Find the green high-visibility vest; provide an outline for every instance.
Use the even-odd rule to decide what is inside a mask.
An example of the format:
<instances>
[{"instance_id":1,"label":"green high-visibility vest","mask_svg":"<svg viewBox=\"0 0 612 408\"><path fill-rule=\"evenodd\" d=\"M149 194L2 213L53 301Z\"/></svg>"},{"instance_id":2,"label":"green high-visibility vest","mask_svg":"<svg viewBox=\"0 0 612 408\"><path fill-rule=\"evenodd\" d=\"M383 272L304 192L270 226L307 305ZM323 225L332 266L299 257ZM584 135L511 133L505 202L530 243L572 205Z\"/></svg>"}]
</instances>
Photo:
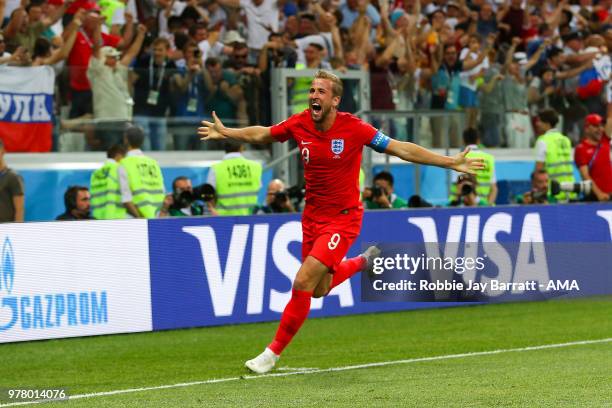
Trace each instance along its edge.
<instances>
[{"instance_id":1,"label":"green high-visibility vest","mask_svg":"<svg viewBox=\"0 0 612 408\"><path fill-rule=\"evenodd\" d=\"M309 107L309 95L312 82L311 78L295 78L294 83L292 88L291 107L293 113L298 113L303 111ZM305 69L307 68L305 64L301 63L296 63L295 68L296 70Z\"/></svg>"},{"instance_id":2,"label":"green high-visibility vest","mask_svg":"<svg viewBox=\"0 0 612 408\"><path fill-rule=\"evenodd\" d=\"M466 157L483 158L485 167L482 169L476 171L476 179L478 184L476 190L477 195L487 201L491 190L493 177L495 166L495 159L493 155L479 150L473 150L468 153ZM456 182L451 185L450 192L451 195L450 199L451 201L456 198L457 190Z\"/></svg>"},{"instance_id":3,"label":"green high-visibility vest","mask_svg":"<svg viewBox=\"0 0 612 408\"><path fill-rule=\"evenodd\" d=\"M212 166L215 173L217 201L216 209L219 215L247 215L252 214L253 209L257 204L257 196L261 183L262 167L259 163L240 157L226 159Z\"/></svg>"},{"instance_id":4,"label":"green high-visibility vest","mask_svg":"<svg viewBox=\"0 0 612 408\"><path fill-rule=\"evenodd\" d=\"M93 172L90 181L91 205L92 216L97 219L125 219L127 212L121 200L121 195L118 172L119 163L115 162L108 162L100 168Z\"/></svg>"},{"instance_id":5,"label":"green high-visibility vest","mask_svg":"<svg viewBox=\"0 0 612 408\"><path fill-rule=\"evenodd\" d=\"M549 131L538 138L546 144L546 149L545 168L549 176L549 180L555 180L559 182L575 182L573 166L571 141L568 137L557 131ZM559 200L564 200L568 198L567 192L562 192L554 197ZM576 194L572 193L568 195L570 199L576 198Z\"/></svg>"},{"instance_id":6,"label":"green high-visibility vest","mask_svg":"<svg viewBox=\"0 0 612 408\"><path fill-rule=\"evenodd\" d=\"M104 18L105 23L108 27L112 27L112 18L118 8L125 8L125 4L123 2L116 0L99 0L99 5L101 9L101 14Z\"/></svg>"},{"instance_id":7,"label":"green high-visibility vest","mask_svg":"<svg viewBox=\"0 0 612 408\"><path fill-rule=\"evenodd\" d=\"M146 156L127 156L119 164L125 168L128 176L129 186L133 196L132 201L145 218L155 218L164 201L164 184L161 170L157 162L153 159Z\"/></svg>"}]
</instances>

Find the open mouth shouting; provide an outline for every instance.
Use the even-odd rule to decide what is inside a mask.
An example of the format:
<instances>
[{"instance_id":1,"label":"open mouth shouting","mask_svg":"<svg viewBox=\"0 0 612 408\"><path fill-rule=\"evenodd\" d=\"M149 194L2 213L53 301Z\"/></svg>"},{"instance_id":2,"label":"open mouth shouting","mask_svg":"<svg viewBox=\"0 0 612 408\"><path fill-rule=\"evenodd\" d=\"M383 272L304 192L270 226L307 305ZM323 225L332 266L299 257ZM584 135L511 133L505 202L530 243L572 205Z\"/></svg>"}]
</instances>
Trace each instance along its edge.
<instances>
[{"instance_id":1,"label":"open mouth shouting","mask_svg":"<svg viewBox=\"0 0 612 408\"><path fill-rule=\"evenodd\" d=\"M323 111L322 107L320 103L313 100L310 104L312 118L316 121L321 119Z\"/></svg>"}]
</instances>

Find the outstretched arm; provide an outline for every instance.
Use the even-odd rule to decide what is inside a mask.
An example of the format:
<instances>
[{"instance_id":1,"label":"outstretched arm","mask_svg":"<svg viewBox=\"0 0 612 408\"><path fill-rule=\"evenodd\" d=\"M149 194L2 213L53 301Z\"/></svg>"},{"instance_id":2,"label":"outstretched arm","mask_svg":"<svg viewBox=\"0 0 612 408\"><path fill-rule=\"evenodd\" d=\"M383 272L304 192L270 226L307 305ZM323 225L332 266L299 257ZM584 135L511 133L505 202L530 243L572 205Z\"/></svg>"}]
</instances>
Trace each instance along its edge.
<instances>
[{"instance_id":1,"label":"outstretched arm","mask_svg":"<svg viewBox=\"0 0 612 408\"><path fill-rule=\"evenodd\" d=\"M198 134L203 141L214 140L222 140L228 138L248 143L261 144L271 143L276 140L271 135L270 127L257 126L253 126L241 128L231 128L225 127L214 111L212 113L214 122L202 121L202 127L198 128Z\"/></svg>"},{"instance_id":2,"label":"outstretched arm","mask_svg":"<svg viewBox=\"0 0 612 408\"><path fill-rule=\"evenodd\" d=\"M407 142L400 142L391 138L384 152L390 155L395 156L403 160L421 164L432 165L440 167L452 169L458 172L465 173L475 174L475 171L484 168L484 162L482 158L469 158L465 156L469 152L469 148L452 157L440 155L413 143Z\"/></svg>"}]
</instances>

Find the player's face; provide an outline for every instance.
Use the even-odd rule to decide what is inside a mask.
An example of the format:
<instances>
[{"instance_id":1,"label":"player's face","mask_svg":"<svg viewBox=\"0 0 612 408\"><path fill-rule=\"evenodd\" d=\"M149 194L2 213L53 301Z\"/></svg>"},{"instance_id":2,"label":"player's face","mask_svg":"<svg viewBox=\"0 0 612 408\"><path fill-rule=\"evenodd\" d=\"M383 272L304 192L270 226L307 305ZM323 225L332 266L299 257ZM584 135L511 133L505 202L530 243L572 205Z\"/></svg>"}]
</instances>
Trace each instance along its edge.
<instances>
[{"instance_id":1,"label":"player's face","mask_svg":"<svg viewBox=\"0 0 612 408\"><path fill-rule=\"evenodd\" d=\"M312 81L309 97L309 104L311 116L314 122L323 122L332 109L336 109L340 101L340 97L333 95L332 87L333 85L330 80L317 78Z\"/></svg>"}]
</instances>

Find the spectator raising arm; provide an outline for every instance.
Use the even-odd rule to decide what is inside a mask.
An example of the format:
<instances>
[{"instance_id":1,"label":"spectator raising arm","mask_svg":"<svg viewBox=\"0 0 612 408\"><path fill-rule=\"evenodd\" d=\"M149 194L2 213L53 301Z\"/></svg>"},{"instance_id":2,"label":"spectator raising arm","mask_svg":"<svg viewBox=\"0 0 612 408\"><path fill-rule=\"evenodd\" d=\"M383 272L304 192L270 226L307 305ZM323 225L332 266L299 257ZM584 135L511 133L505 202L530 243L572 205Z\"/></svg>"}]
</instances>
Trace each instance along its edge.
<instances>
[{"instance_id":1,"label":"spectator raising arm","mask_svg":"<svg viewBox=\"0 0 612 408\"><path fill-rule=\"evenodd\" d=\"M63 4L59 7L49 16L44 17L40 20L45 27L49 27L53 25L62 18L66 11L71 5L75 0L64 0Z\"/></svg>"},{"instance_id":2,"label":"spectator raising arm","mask_svg":"<svg viewBox=\"0 0 612 408\"><path fill-rule=\"evenodd\" d=\"M84 10L80 9L75 13L74 17L70 23L66 28L64 32L65 34L65 39L62 45L59 49L53 51L50 56L41 58L34 61L32 65L34 66L45 65L53 65L69 57L69 55L74 45L77 35L77 33L81 26L85 14Z\"/></svg>"},{"instance_id":3,"label":"spectator raising arm","mask_svg":"<svg viewBox=\"0 0 612 408\"><path fill-rule=\"evenodd\" d=\"M120 61L121 64L125 66L130 66L131 64L138 54L142 46L147 30L146 26L142 24L139 24L136 37L134 41L131 45L123 55Z\"/></svg>"},{"instance_id":4,"label":"spectator raising arm","mask_svg":"<svg viewBox=\"0 0 612 408\"><path fill-rule=\"evenodd\" d=\"M117 48L121 50L126 49L132 41L134 33L134 19L131 13L127 12L125 14L125 24L123 34L121 39L117 45L116 49ZM102 20L103 22L103 17Z\"/></svg>"}]
</instances>

